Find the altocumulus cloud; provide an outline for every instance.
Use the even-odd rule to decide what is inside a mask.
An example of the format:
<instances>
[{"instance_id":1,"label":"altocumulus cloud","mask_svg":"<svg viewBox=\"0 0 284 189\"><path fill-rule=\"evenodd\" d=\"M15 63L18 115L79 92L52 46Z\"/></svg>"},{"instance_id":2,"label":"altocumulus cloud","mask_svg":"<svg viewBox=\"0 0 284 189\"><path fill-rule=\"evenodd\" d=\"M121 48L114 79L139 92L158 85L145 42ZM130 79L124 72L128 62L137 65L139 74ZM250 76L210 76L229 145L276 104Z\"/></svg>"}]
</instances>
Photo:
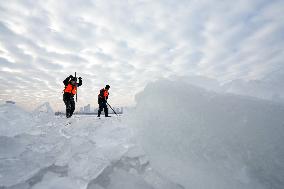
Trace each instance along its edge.
<instances>
[{"instance_id":1,"label":"altocumulus cloud","mask_svg":"<svg viewBox=\"0 0 284 189\"><path fill-rule=\"evenodd\" d=\"M264 82L263 88L272 89L279 92L278 87L271 87L284 81L284 71L283 67L284 53L284 25L283 20L284 2L280 0L222 1L201 0L203 1L145 0L112 1L78 0L58 1L54 0L38 1L29 0L20 1L6 1L0 5L0 100L13 99L26 108L33 108L41 102L48 101L57 109L64 107L61 99L63 86L62 80L76 71L83 77L84 84L79 92L81 106L88 103L95 104L97 91L107 83L111 85L112 104L121 105L130 105L134 103L134 96L137 91L141 90L148 82L162 78L181 76L185 78L192 75L206 76L228 84L225 86L236 85L232 81L237 80L238 86L255 83Z\"/></svg>"}]
</instances>

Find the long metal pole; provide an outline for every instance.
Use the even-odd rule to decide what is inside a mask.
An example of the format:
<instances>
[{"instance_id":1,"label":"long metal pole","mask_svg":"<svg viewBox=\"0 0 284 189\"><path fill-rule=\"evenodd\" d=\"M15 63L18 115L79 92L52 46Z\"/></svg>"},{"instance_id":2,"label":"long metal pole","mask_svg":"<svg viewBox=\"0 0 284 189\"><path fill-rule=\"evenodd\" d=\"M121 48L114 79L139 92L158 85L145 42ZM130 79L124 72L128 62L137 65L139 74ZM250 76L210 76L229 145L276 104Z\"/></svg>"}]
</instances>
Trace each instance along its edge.
<instances>
[{"instance_id":1,"label":"long metal pole","mask_svg":"<svg viewBox=\"0 0 284 189\"><path fill-rule=\"evenodd\" d=\"M76 84L76 103L77 101L77 86L78 88L77 84L77 80L76 73L75 71Z\"/></svg>"},{"instance_id":2,"label":"long metal pole","mask_svg":"<svg viewBox=\"0 0 284 189\"><path fill-rule=\"evenodd\" d=\"M118 115L110 105L108 102L106 102L108 106L112 109L114 113L118 116Z\"/></svg>"}]
</instances>

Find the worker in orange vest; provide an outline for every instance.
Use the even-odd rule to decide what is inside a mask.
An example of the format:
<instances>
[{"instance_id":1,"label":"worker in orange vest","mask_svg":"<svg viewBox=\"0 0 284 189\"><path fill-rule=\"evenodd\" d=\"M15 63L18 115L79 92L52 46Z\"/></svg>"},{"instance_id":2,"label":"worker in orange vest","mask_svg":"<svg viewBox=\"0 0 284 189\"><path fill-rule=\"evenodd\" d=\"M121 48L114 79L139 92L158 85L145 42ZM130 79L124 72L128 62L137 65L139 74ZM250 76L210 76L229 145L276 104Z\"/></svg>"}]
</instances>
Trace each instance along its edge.
<instances>
[{"instance_id":1,"label":"worker in orange vest","mask_svg":"<svg viewBox=\"0 0 284 189\"><path fill-rule=\"evenodd\" d=\"M98 97L98 105L99 103L98 116L96 117L100 117L100 115L102 111L103 110L104 110L105 116L106 117L112 117L108 115L107 99L108 99L110 86L108 85L106 85L105 88L101 89L99 94Z\"/></svg>"},{"instance_id":2,"label":"worker in orange vest","mask_svg":"<svg viewBox=\"0 0 284 189\"><path fill-rule=\"evenodd\" d=\"M77 83L77 78L70 75L70 76L66 78L63 82L65 86L63 97L63 100L66 106L66 117L69 118L72 116L75 109L75 106L74 95L76 95L77 91L77 87L81 86L82 84L82 79L83 78L79 77L79 83Z\"/></svg>"}]
</instances>

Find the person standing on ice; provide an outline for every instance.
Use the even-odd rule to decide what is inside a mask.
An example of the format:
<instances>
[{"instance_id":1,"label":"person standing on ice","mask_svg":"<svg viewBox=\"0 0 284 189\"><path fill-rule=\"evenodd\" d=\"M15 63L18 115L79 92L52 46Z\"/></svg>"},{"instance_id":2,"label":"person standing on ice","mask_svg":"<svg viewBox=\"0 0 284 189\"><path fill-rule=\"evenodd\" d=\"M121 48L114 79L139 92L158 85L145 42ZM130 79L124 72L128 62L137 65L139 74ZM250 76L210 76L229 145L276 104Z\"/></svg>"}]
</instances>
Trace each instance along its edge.
<instances>
[{"instance_id":1,"label":"person standing on ice","mask_svg":"<svg viewBox=\"0 0 284 189\"><path fill-rule=\"evenodd\" d=\"M107 99L108 99L110 86L108 85L106 85L105 88L101 89L98 96L98 105L99 103L98 116L96 117L100 117L100 115L102 111L103 110L104 110L105 116L106 117L112 117L108 115Z\"/></svg>"},{"instance_id":2,"label":"person standing on ice","mask_svg":"<svg viewBox=\"0 0 284 189\"><path fill-rule=\"evenodd\" d=\"M77 91L77 87L81 86L82 84L82 79L83 78L79 77L79 83L77 83L77 78L70 75L70 76L66 78L63 82L65 86L63 97L63 100L66 106L66 117L69 118L72 116L75 109L75 106L74 95L76 95Z\"/></svg>"}]
</instances>

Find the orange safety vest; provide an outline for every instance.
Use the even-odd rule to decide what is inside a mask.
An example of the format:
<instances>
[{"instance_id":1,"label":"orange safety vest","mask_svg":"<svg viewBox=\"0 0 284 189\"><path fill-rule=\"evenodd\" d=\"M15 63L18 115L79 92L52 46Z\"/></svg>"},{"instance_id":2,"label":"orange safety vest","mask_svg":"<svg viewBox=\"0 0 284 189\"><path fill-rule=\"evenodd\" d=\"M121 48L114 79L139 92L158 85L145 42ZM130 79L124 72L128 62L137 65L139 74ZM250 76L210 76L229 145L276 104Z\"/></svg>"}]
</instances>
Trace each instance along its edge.
<instances>
[{"instance_id":1,"label":"orange safety vest","mask_svg":"<svg viewBox=\"0 0 284 189\"><path fill-rule=\"evenodd\" d=\"M69 93L73 93L71 94L75 95L77 91L77 87L72 85L73 84L69 84L65 87L64 92Z\"/></svg>"},{"instance_id":2,"label":"orange safety vest","mask_svg":"<svg viewBox=\"0 0 284 189\"><path fill-rule=\"evenodd\" d=\"M104 97L108 97L109 94L107 90L104 90Z\"/></svg>"},{"instance_id":3,"label":"orange safety vest","mask_svg":"<svg viewBox=\"0 0 284 189\"><path fill-rule=\"evenodd\" d=\"M98 95L99 98L104 98L108 97L109 94L107 90L104 89L101 89L99 94ZM103 96L101 96L101 91L103 90Z\"/></svg>"}]
</instances>

